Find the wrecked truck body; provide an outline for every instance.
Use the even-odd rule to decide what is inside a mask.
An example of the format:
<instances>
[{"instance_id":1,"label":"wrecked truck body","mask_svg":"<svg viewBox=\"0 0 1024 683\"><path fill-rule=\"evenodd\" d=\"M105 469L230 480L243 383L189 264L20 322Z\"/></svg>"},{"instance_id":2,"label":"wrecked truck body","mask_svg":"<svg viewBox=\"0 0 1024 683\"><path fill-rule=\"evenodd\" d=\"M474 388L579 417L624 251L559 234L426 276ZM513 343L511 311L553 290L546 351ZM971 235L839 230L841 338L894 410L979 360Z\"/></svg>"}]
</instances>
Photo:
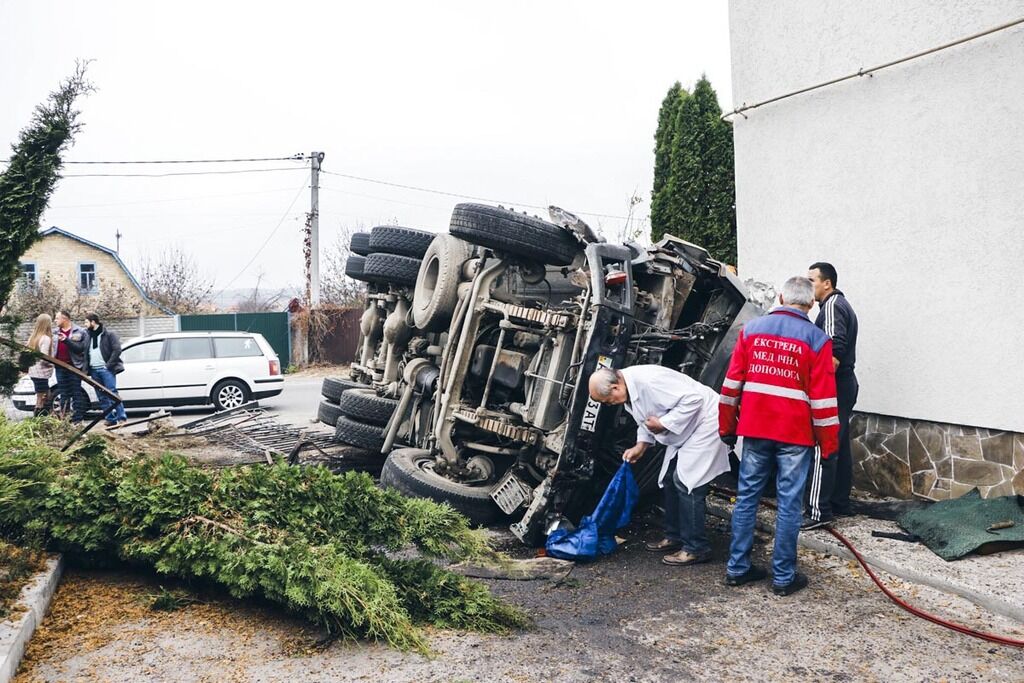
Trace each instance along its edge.
<instances>
[{"instance_id":1,"label":"wrecked truck body","mask_svg":"<svg viewBox=\"0 0 1024 683\"><path fill-rule=\"evenodd\" d=\"M539 544L552 527L587 512L635 436L635 426L619 407L599 406L588 397L587 380L595 368L654 363L677 369L716 389L720 386L741 324L762 311L748 302L745 289L735 276L700 247L670 236L651 246L606 244L577 218L552 206L550 222L490 205L458 204L448 234L436 235L422 258L410 304L407 338L394 382L377 382L377 391L397 398L397 406L382 433L386 455L380 481L408 495L446 501L480 525L506 518L514 534L528 544ZM638 482L649 492L655 488L660 455L656 450L636 466Z\"/></svg>"}]
</instances>

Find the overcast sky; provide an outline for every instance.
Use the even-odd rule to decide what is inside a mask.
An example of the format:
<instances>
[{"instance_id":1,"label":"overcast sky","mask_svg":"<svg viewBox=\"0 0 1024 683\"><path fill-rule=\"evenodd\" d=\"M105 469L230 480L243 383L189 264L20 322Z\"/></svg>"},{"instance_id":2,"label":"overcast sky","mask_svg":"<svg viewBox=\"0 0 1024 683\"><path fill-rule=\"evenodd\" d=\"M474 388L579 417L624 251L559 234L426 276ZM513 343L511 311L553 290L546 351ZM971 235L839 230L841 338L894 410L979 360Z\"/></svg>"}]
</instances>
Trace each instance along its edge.
<instances>
[{"instance_id":1,"label":"overcast sky","mask_svg":"<svg viewBox=\"0 0 1024 683\"><path fill-rule=\"evenodd\" d=\"M660 100L675 79L688 87L706 72L726 109L731 104L726 0L643 2L288 2L61 2L0 0L0 139L9 145L50 90L73 70L75 59L93 59L88 75L99 90L82 103L84 128L66 159L83 161L281 157L318 150L326 153L323 170L503 201L508 206L556 204L571 211L624 216L634 191L643 198L638 215L647 217L653 160L653 136ZM270 286L298 285L303 278L300 231L309 202L307 165L290 161L253 164L195 166L67 166L64 173L158 173L207 170L288 169L256 173L162 177L64 177L42 221L112 247L117 229L122 233L121 252L128 262L176 243L192 253L220 288L251 286L262 269ZM458 199L324 174L320 201L322 244L329 244L342 227L390 222L442 231ZM623 220L583 215L610 236L619 233Z\"/></svg>"}]
</instances>

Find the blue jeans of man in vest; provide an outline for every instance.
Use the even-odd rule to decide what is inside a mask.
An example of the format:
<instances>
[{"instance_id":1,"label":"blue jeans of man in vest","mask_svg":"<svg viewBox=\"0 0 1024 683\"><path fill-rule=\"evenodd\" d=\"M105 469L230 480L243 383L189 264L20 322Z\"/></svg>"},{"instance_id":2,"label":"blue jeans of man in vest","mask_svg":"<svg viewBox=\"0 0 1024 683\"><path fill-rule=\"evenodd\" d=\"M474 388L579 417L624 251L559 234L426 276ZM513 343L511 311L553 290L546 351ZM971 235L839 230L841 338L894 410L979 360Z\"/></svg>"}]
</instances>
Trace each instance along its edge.
<instances>
[{"instance_id":1,"label":"blue jeans of man in vest","mask_svg":"<svg viewBox=\"0 0 1024 683\"><path fill-rule=\"evenodd\" d=\"M757 508L774 464L776 468L777 512L775 538L772 559L773 585L778 586L789 585L796 576L797 543L802 517L802 498L809 467L815 447L789 444L767 439L744 438L736 504L732 515L732 535L729 558L726 570L729 576L741 576L751 568L750 558Z\"/></svg>"},{"instance_id":2,"label":"blue jeans of man in vest","mask_svg":"<svg viewBox=\"0 0 1024 683\"><path fill-rule=\"evenodd\" d=\"M113 424L119 421L123 421L127 419L123 403L119 403L114 408L114 401L102 391L97 391L97 396L101 409L104 414L105 420L108 424ZM112 392L117 394L116 377L114 374L104 367L102 368L92 367L90 370L90 376Z\"/></svg>"}]
</instances>

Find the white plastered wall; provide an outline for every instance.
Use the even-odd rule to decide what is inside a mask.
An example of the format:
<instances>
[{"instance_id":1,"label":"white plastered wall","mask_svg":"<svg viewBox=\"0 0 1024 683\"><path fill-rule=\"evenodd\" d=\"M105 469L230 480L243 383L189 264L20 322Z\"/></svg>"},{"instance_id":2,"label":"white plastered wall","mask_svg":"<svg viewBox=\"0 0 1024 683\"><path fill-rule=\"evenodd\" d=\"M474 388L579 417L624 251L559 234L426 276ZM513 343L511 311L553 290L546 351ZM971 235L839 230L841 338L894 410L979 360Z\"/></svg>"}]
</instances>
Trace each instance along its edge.
<instances>
[{"instance_id":1,"label":"white plastered wall","mask_svg":"<svg viewBox=\"0 0 1024 683\"><path fill-rule=\"evenodd\" d=\"M740 275L779 285L817 259L833 262L839 273L839 283L861 320L857 370L861 386L858 411L1024 432L1024 116L1024 24L966 44L876 73L758 108L734 119ZM875 0L730 0L733 102L750 104L948 42L1024 16L1024 0L938 2Z\"/></svg>"}]
</instances>

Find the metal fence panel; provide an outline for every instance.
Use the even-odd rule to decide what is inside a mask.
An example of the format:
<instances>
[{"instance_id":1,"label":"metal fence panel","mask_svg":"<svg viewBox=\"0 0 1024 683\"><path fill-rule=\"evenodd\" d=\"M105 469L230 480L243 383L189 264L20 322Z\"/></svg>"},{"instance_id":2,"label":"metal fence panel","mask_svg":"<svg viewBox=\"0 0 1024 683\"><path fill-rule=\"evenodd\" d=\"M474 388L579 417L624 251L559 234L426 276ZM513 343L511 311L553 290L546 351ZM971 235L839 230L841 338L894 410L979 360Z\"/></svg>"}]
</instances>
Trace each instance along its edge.
<instances>
[{"instance_id":1,"label":"metal fence panel","mask_svg":"<svg viewBox=\"0 0 1024 683\"><path fill-rule=\"evenodd\" d=\"M277 354L283 367L289 365L291 356L290 349L289 316L288 312L274 312L270 313L237 313L181 315L180 320L180 331L237 331L258 333L264 336Z\"/></svg>"}]
</instances>

